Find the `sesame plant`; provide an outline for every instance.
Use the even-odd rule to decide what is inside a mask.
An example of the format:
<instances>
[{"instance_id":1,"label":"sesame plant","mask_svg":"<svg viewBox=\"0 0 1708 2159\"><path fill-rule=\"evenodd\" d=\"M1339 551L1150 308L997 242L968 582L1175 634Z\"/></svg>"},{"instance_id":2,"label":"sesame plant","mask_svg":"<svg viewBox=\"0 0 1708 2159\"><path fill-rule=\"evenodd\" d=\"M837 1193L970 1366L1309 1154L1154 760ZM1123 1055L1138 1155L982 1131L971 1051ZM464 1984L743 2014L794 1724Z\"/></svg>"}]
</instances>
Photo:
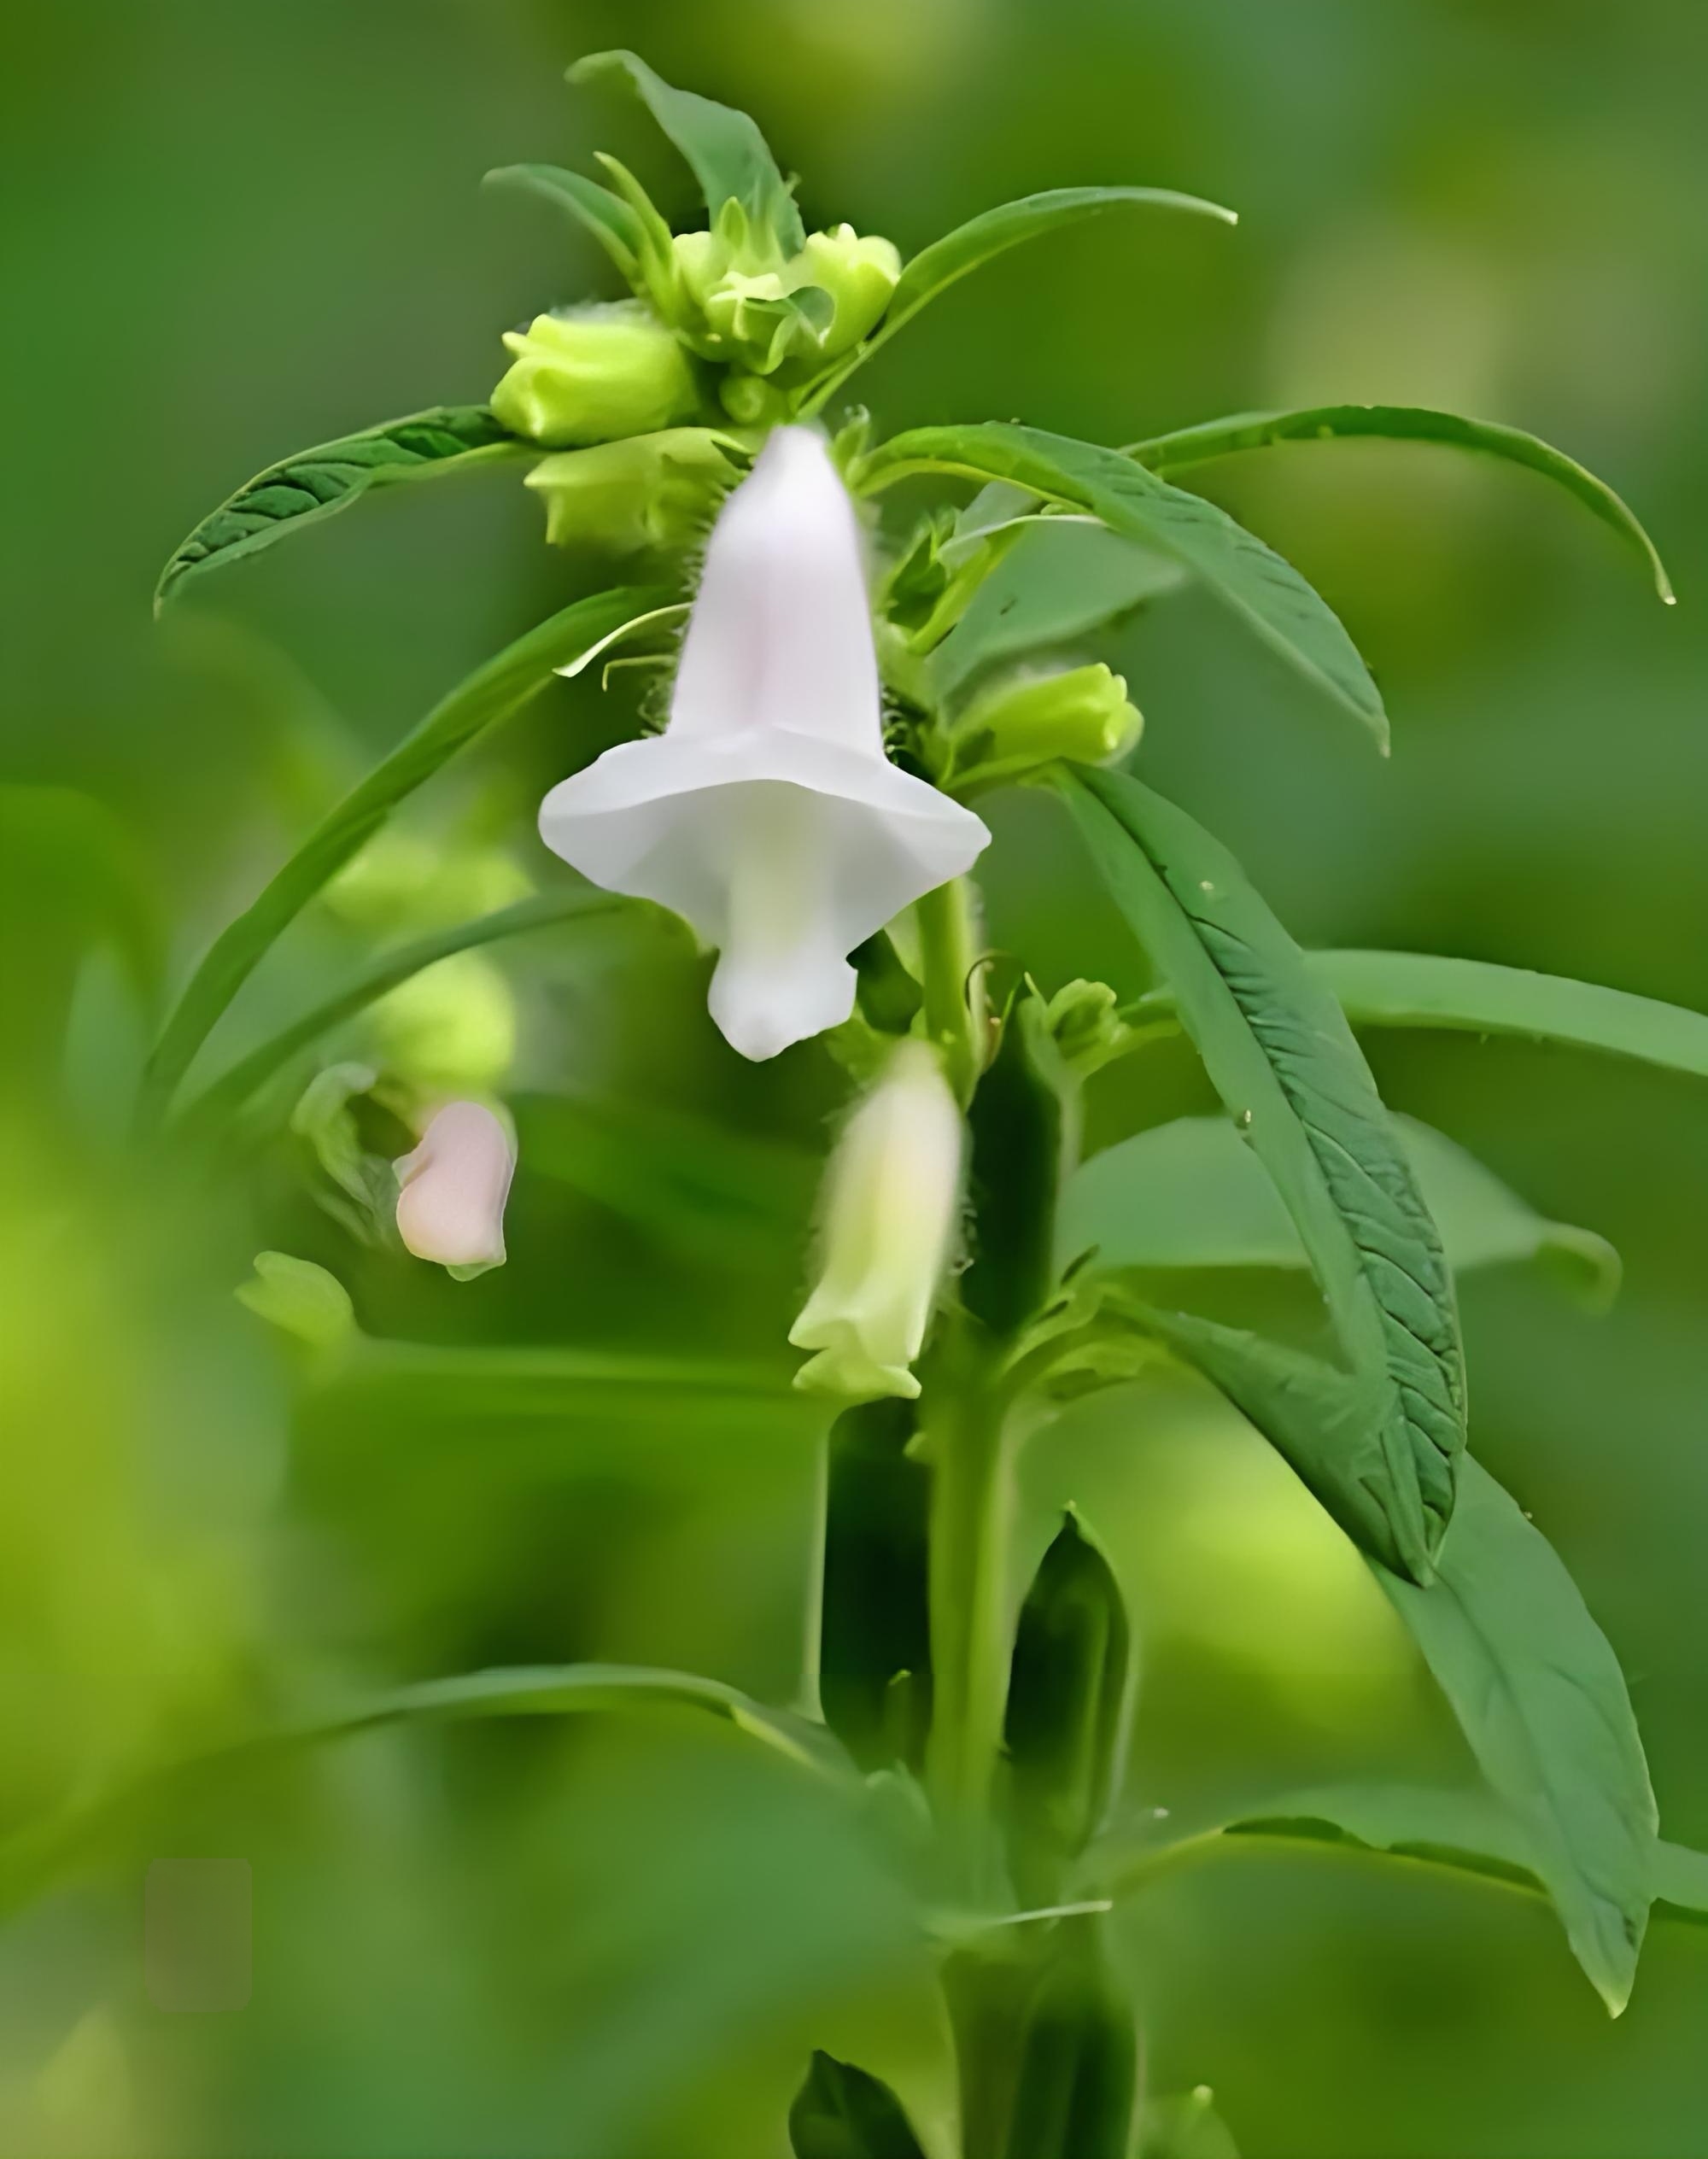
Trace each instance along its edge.
<instances>
[{"instance_id":1,"label":"sesame plant","mask_svg":"<svg viewBox=\"0 0 1708 2159\"><path fill-rule=\"evenodd\" d=\"M517 1138L504 1101L503 940L627 913L679 920L711 953L711 1020L749 1060L821 1038L846 1081L795 1325L796 1384L822 1403L825 1465L800 1696L763 1703L707 1675L598 1665L450 1676L319 1728L324 1739L384 1717L670 1711L723 1719L862 1823L909 1887L939 1971L960 2100L952 2118L927 2119L861 2064L813 2055L788 2117L798 2159L1167 2159L1231 2149L1204 2095L1149 2090L1117 1928L1123 1904L1232 1837L1333 1840L1539 1893L1610 2011L1624 2007L1652 1905L1708 1910L1708 1861L1664 1842L1619 1663L1544 1536L1471 1454L1454 1270L1552 1233L1452 1143L1389 1114L1359 1046L1359 1030L1415 1027L1524 1035L1708 1076L1708 1018L1594 986L1445 956L1300 950L1224 845L1134 772L1142 723L1123 680L1085 654L1105 626L1196 583L1347 723L1347 755L1386 754L1383 699L1342 624L1300 573L1190 484L1227 457L1363 436L1430 444L1530 468L1611 528L1671 599L1655 551L1618 496L1566 456L1519 430L1410 407L1337 406L1213 419L1116 448L987 420L880 433L850 398L861 367L939 295L1002 252L1094 218L1235 219L1215 204L1156 188L1063 187L991 208L912 257L845 223L810 232L754 122L611 52L582 61L573 79L638 96L699 183L705 226L674 233L633 174L605 155L600 177L529 164L491 176L559 205L607 255L629 296L556 308L505 337L510 363L486 404L436 407L281 459L199 524L166 567L161 602L386 489L503 467L540 498L546 544L607 572L470 676L336 803L190 973L146 1062L138 1127L204 1148L259 1119L291 1123L354 1232L461 1277L498 1265ZM1128 1611L1093 1519L1069 1512L1033 1568L1018 1563L1016 1460L1049 1445L1060 1406L1166 1367L1187 1367L1240 1411L1361 1553L1465 1732L1481 1788L1281 1791L1236 1820L1174 1823L1126 1798L1135 1677ZM646 660L656 726L560 780L541 805L537 890L443 863L412 882L395 811L555 678ZM1155 986L1128 1006L1097 980L1044 981L983 938L974 869L991 839L979 806L1014 785L1050 795L1149 963ZM194 1085L192 1070L249 974L310 904L340 905L358 923L412 926L348 987ZM1099 1073L1185 1037L1226 1114L1162 1125L1082 1161L1081 1101ZM1153 1300L1152 1275L1248 1265L1254 1234L1314 1280L1313 1322L1286 1339ZM309 1262L268 1252L242 1295L325 1360L348 1354L357 1331L343 1287ZM365 1062L326 1062L325 1040L363 1014L377 1019ZM428 1022L460 1048L424 1061L407 1044ZM1559 1232L1568 1262L1604 1267L1595 1241Z\"/></svg>"}]
</instances>

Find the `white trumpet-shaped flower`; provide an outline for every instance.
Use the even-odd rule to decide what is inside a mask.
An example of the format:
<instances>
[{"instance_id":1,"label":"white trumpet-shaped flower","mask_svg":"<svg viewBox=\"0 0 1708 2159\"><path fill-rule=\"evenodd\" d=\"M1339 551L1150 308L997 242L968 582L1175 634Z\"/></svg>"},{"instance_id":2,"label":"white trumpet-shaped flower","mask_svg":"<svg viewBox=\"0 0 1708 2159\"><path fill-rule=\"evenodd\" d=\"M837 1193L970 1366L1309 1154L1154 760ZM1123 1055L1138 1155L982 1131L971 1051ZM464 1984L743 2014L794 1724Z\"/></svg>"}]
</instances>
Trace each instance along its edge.
<instances>
[{"instance_id":1,"label":"white trumpet-shaped flower","mask_svg":"<svg viewBox=\"0 0 1708 2159\"><path fill-rule=\"evenodd\" d=\"M921 1392L910 1368L922 1347L939 1284L952 1252L959 1225L963 1139L962 1115L935 1053L923 1042L908 1039L898 1045L875 1085L857 1107L837 1143L828 1173L822 1231L822 1273L788 1337L796 1347L819 1352L797 1375L797 1385L862 1399L890 1395L912 1399Z\"/></svg>"},{"instance_id":2,"label":"white trumpet-shaped flower","mask_svg":"<svg viewBox=\"0 0 1708 2159\"><path fill-rule=\"evenodd\" d=\"M883 750L880 683L857 516L822 437L812 430L786 426L773 432L748 477L728 496L715 524L687 628L664 734L617 746L547 795L540 829L551 849L601 887L654 900L681 916L721 955L710 992L711 1015L735 1050L758 1061L846 1020L857 983L846 955L917 898L967 869L990 838L979 817L888 762Z\"/></svg>"},{"instance_id":3,"label":"white trumpet-shaped flower","mask_svg":"<svg viewBox=\"0 0 1708 2159\"><path fill-rule=\"evenodd\" d=\"M414 1256L443 1266L461 1277L476 1274L505 1262L504 1214L517 1156L513 1139L506 1122L489 1108L472 1100L456 1100L442 1106L427 1123L417 1148L394 1164L400 1186L395 1220L402 1243Z\"/></svg>"}]
</instances>

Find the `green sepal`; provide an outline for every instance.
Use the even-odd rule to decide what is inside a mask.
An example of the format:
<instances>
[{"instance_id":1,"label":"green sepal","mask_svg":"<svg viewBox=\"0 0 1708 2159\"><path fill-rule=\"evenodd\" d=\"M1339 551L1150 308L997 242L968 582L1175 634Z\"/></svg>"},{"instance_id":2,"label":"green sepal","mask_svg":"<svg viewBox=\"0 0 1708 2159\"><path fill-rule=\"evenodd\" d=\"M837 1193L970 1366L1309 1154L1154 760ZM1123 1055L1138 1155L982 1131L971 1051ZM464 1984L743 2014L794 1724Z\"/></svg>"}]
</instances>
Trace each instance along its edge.
<instances>
[{"instance_id":1,"label":"green sepal","mask_svg":"<svg viewBox=\"0 0 1708 2159\"><path fill-rule=\"evenodd\" d=\"M922 1761L933 1700L927 1585L930 1471L909 1451L915 1424L911 1403L886 1399L860 1405L839 1417L830 1433L819 1674L821 1702L826 1722L863 1770L874 1770L900 1762L917 1770Z\"/></svg>"},{"instance_id":2,"label":"green sepal","mask_svg":"<svg viewBox=\"0 0 1708 2159\"><path fill-rule=\"evenodd\" d=\"M794 2159L923 2159L922 2149L898 2098L880 2079L820 2050L815 2050L806 2077L790 2109L788 2126Z\"/></svg>"},{"instance_id":3,"label":"green sepal","mask_svg":"<svg viewBox=\"0 0 1708 2159\"><path fill-rule=\"evenodd\" d=\"M1078 1857L1104 1823L1122 1776L1132 1701L1131 1631L1122 1594L1108 1561L1070 1509L1037 1571L1020 1612L1012 1659L1005 1727L1009 1774L1011 1864L1021 1898L1027 1903L1048 1904L1059 1895L1062 1869Z\"/></svg>"},{"instance_id":4,"label":"green sepal","mask_svg":"<svg viewBox=\"0 0 1708 2159\"><path fill-rule=\"evenodd\" d=\"M964 1306L1001 1340L1018 1334L1049 1302L1056 1283L1056 1215L1060 1189L1077 1144L1079 1085L1050 1037L1044 1003L1028 986L1017 993L1004 1020L997 1054L980 1079L968 1115L972 1138L970 1187L974 1214L973 1261L960 1284Z\"/></svg>"},{"instance_id":5,"label":"green sepal","mask_svg":"<svg viewBox=\"0 0 1708 2159\"><path fill-rule=\"evenodd\" d=\"M1133 2010L1105 1954L1097 1921L1086 1916L1061 1922L1050 1959L1030 2003L1022 2027L1014 2096L1001 2159L1128 2159L1137 2089L1138 2046Z\"/></svg>"}]
</instances>

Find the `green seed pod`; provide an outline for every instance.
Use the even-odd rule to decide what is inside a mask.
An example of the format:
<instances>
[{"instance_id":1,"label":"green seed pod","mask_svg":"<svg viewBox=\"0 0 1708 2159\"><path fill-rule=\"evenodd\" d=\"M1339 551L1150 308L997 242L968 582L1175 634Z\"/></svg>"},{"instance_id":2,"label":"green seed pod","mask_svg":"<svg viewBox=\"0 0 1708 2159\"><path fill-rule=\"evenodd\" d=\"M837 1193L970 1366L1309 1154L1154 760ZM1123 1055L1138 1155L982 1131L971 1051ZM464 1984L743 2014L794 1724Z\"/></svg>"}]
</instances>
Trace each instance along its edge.
<instances>
[{"instance_id":1,"label":"green seed pod","mask_svg":"<svg viewBox=\"0 0 1708 2159\"><path fill-rule=\"evenodd\" d=\"M1015 2086L1002 2159L1126 2159L1132 2139L1137 2080L1138 2047L1133 2011L1103 1950L1094 1918L1062 1922L1051 1957L1031 2003L1021 2033Z\"/></svg>"},{"instance_id":2,"label":"green seed pod","mask_svg":"<svg viewBox=\"0 0 1708 2159\"><path fill-rule=\"evenodd\" d=\"M698 402L696 386L682 348L675 336L643 302L620 301L536 317L526 332L507 332L504 341L514 360L489 401L494 414L506 427L551 449L582 447L663 429L692 416Z\"/></svg>"},{"instance_id":3,"label":"green seed pod","mask_svg":"<svg viewBox=\"0 0 1708 2159\"><path fill-rule=\"evenodd\" d=\"M1042 1561L1024 1602L1017 1625L1006 1720L1011 1861L1023 1897L1047 1901L1058 1893L1061 1871L1083 1850L1108 1813L1121 1773L1130 1716L1130 1630L1121 1593L1107 1559L1070 1511Z\"/></svg>"},{"instance_id":4,"label":"green seed pod","mask_svg":"<svg viewBox=\"0 0 1708 2159\"><path fill-rule=\"evenodd\" d=\"M887 1398L852 1408L837 1420L830 1436L820 1670L821 1701L827 1722L863 1769L873 1770L899 1761L916 1769L921 1760L932 1706L927 1583L927 1526L931 1473L906 1451L915 1427L911 1405Z\"/></svg>"},{"instance_id":5,"label":"green seed pod","mask_svg":"<svg viewBox=\"0 0 1708 2159\"><path fill-rule=\"evenodd\" d=\"M527 476L525 485L540 494L546 506L549 545L598 545L619 552L678 547L703 536L723 494L740 477L742 448L732 436L711 429L680 426L545 457Z\"/></svg>"},{"instance_id":6,"label":"green seed pod","mask_svg":"<svg viewBox=\"0 0 1708 2159\"><path fill-rule=\"evenodd\" d=\"M790 2109L789 2129L794 2159L923 2159L921 2147L898 2100L880 2079L820 2051L815 2051L808 2074Z\"/></svg>"},{"instance_id":7,"label":"green seed pod","mask_svg":"<svg viewBox=\"0 0 1708 2159\"><path fill-rule=\"evenodd\" d=\"M1057 1200L1065 1168L1075 1143L1078 1088L1050 1036L1042 1002L1027 988L1017 994L1006 1017L997 1055L980 1080L968 1115L972 1136L971 1191L974 1220L973 1261L962 1282L965 1307L1001 1338L1015 1334L1047 1304L1056 1283L1055 1240Z\"/></svg>"}]
</instances>

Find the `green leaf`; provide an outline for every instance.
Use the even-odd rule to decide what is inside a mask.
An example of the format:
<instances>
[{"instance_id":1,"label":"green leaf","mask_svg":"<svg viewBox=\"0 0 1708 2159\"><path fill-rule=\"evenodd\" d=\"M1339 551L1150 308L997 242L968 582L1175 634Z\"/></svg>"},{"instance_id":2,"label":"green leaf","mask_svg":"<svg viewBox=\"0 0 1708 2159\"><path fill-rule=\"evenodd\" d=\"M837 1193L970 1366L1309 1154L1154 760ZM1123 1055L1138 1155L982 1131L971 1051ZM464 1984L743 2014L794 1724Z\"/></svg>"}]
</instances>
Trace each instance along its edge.
<instances>
[{"instance_id":1,"label":"green leaf","mask_svg":"<svg viewBox=\"0 0 1708 2159\"><path fill-rule=\"evenodd\" d=\"M1139 1132L1081 1164L1064 1193L1057 1250L1064 1261L1095 1247L1099 1268L1298 1268L1309 1263L1297 1232L1255 1156L1227 1119L1184 1118ZM1455 1273L1512 1263L1542 1261L1588 1302L1605 1305L1617 1290L1621 1267L1612 1247L1592 1232L1544 1219L1470 1154L1425 1125L1400 1115L1392 1120Z\"/></svg>"},{"instance_id":2,"label":"green leaf","mask_svg":"<svg viewBox=\"0 0 1708 2159\"><path fill-rule=\"evenodd\" d=\"M1354 1026L1415 1027L1515 1036L1602 1051L1708 1079L1708 1015L1615 989L1489 962L1432 955L1369 951L1337 951L1308 955L1311 970L1335 996Z\"/></svg>"},{"instance_id":3,"label":"green leaf","mask_svg":"<svg viewBox=\"0 0 1708 2159\"><path fill-rule=\"evenodd\" d=\"M923 2152L898 2100L885 2084L864 2070L816 2049L807 2076L790 2108L788 2126L793 2159L923 2159Z\"/></svg>"},{"instance_id":4,"label":"green leaf","mask_svg":"<svg viewBox=\"0 0 1708 2159\"><path fill-rule=\"evenodd\" d=\"M1142 2106L1138 2159L1238 2159L1238 2153L1231 2133L1215 2110L1211 2087L1201 2085L1186 2093L1144 2099Z\"/></svg>"},{"instance_id":5,"label":"green leaf","mask_svg":"<svg viewBox=\"0 0 1708 2159\"><path fill-rule=\"evenodd\" d=\"M1011 482L1045 499L1097 516L1113 531L1182 563L1306 679L1368 728L1385 751L1389 729L1379 693L1342 623L1301 574L1214 504L1173 488L1119 452L1018 425L983 424L914 429L870 452L857 469L859 489L874 491L915 473L936 471Z\"/></svg>"},{"instance_id":6,"label":"green leaf","mask_svg":"<svg viewBox=\"0 0 1708 2159\"><path fill-rule=\"evenodd\" d=\"M665 83L632 51L613 50L588 56L570 70L569 79L578 85L612 77L625 80L693 171L713 221L725 201L735 200L760 227L773 232L786 255L799 251L805 232L793 197L757 125L747 114Z\"/></svg>"},{"instance_id":7,"label":"green leaf","mask_svg":"<svg viewBox=\"0 0 1708 2159\"><path fill-rule=\"evenodd\" d=\"M984 667L1044 648L1072 642L1164 592L1178 588L1186 575L1179 562L1097 525L1070 518L1032 518L1000 563L982 582L956 625L931 656L929 673L940 695L952 697Z\"/></svg>"},{"instance_id":8,"label":"green leaf","mask_svg":"<svg viewBox=\"0 0 1708 2159\"><path fill-rule=\"evenodd\" d=\"M1230 225L1238 223L1236 212L1201 198L1168 190L1136 186L1081 186L1048 190L991 208L927 246L904 266L880 327L825 381L816 385L804 411L817 411L857 368L933 299L988 260L1023 243L1118 208L1159 208L1207 216Z\"/></svg>"},{"instance_id":9,"label":"green leaf","mask_svg":"<svg viewBox=\"0 0 1708 2159\"><path fill-rule=\"evenodd\" d=\"M1657 1914L1708 1924L1708 1854L1664 1840L1656 1848L1654 1886Z\"/></svg>"},{"instance_id":10,"label":"green leaf","mask_svg":"<svg viewBox=\"0 0 1708 2159\"><path fill-rule=\"evenodd\" d=\"M420 939L383 954L348 984L259 1045L222 1074L182 1113L180 1121L186 1130L213 1132L290 1059L414 975L452 955L516 935L571 921L597 920L633 909L635 903L589 886L580 886L548 892Z\"/></svg>"},{"instance_id":11,"label":"green leaf","mask_svg":"<svg viewBox=\"0 0 1708 2159\"><path fill-rule=\"evenodd\" d=\"M302 452L267 467L196 525L168 560L155 593L155 613L189 579L259 553L284 534L330 518L375 488L429 479L511 459L537 457L539 448L512 435L485 406L434 407Z\"/></svg>"},{"instance_id":12,"label":"green leaf","mask_svg":"<svg viewBox=\"0 0 1708 2159\"><path fill-rule=\"evenodd\" d=\"M630 204L612 191L575 172L541 163L524 163L495 169L485 174L485 184L518 188L535 194L568 212L603 248L624 278L639 291L644 287L640 263L646 243L640 219Z\"/></svg>"},{"instance_id":13,"label":"green leaf","mask_svg":"<svg viewBox=\"0 0 1708 2159\"><path fill-rule=\"evenodd\" d=\"M1465 1381L1453 1287L1437 1232L1345 1018L1229 853L1185 815L1124 774L1080 769L1061 786L1112 896L1173 987L1182 1020L1215 1086L1272 1179L1310 1256L1340 1340L1367 1399L1381 1462L1361 1479L1387 1533L1372 1540L1364 1508L1361 1541L1416 1579L1427 1579L1431 1553L1452 1512L1454 1466L1465 1439Z\"/></svg>"},{"instance_id":14,"label":"green leaf","mask_svg":"<svg viewBox=\"0 0 1708 2159\"><path fill-rule=\"evenodd\" d=\"M1670 605L1675 598L1665 569L1652 541L1628 506L1611 489L1567 455L1521 430L1425 408L1364 405L1335 405L1283 412L1246 414L1205 423L1127 446L1127 453L1158 475L1189 470L1225 456L1285 442L1361 437L1440 443L1491 455L1527 467L1559 483L1641 553L1650 568L1658 594Z\"/></svg>"},{"instance_id":15,"label":"green leaf","mask_svg":"<svg viewBox=\"0 0 1708 2159\"><path fill-rule=\"evenodd\" d=\"M226 927L203 956L171 1014L147 1064L140 1115L145 1129L162 1115L197 1052L237 991L278 937L332 877L382 827L395 809L487 728L515 712L566 665L571 665L626 625L670 601L667 591L619 588L575 602L525 635L464 680L321 822L243 913Z\"/></svg>"},{"instance_id":16,"label":"green leaf","mask_svg":"<svg viewBox=\"0 0 1708 2159\"><path fill-rule=\"evenodd\" d=\"M1375 1565L1376 1577L1413 1636L1459 1720L1488 1783L1524 1824L1534 1867L1556 1904L1579 1963L1615 2016L1627 2003L1653 1888L1656 1808L1636 1724L1619 1664L1556 1553L1497 1483L1469 1458L1461 1466L1459 1501L1437 1558L1437 1582L1425 1591Z\"/></svg>"}]
</instances>

